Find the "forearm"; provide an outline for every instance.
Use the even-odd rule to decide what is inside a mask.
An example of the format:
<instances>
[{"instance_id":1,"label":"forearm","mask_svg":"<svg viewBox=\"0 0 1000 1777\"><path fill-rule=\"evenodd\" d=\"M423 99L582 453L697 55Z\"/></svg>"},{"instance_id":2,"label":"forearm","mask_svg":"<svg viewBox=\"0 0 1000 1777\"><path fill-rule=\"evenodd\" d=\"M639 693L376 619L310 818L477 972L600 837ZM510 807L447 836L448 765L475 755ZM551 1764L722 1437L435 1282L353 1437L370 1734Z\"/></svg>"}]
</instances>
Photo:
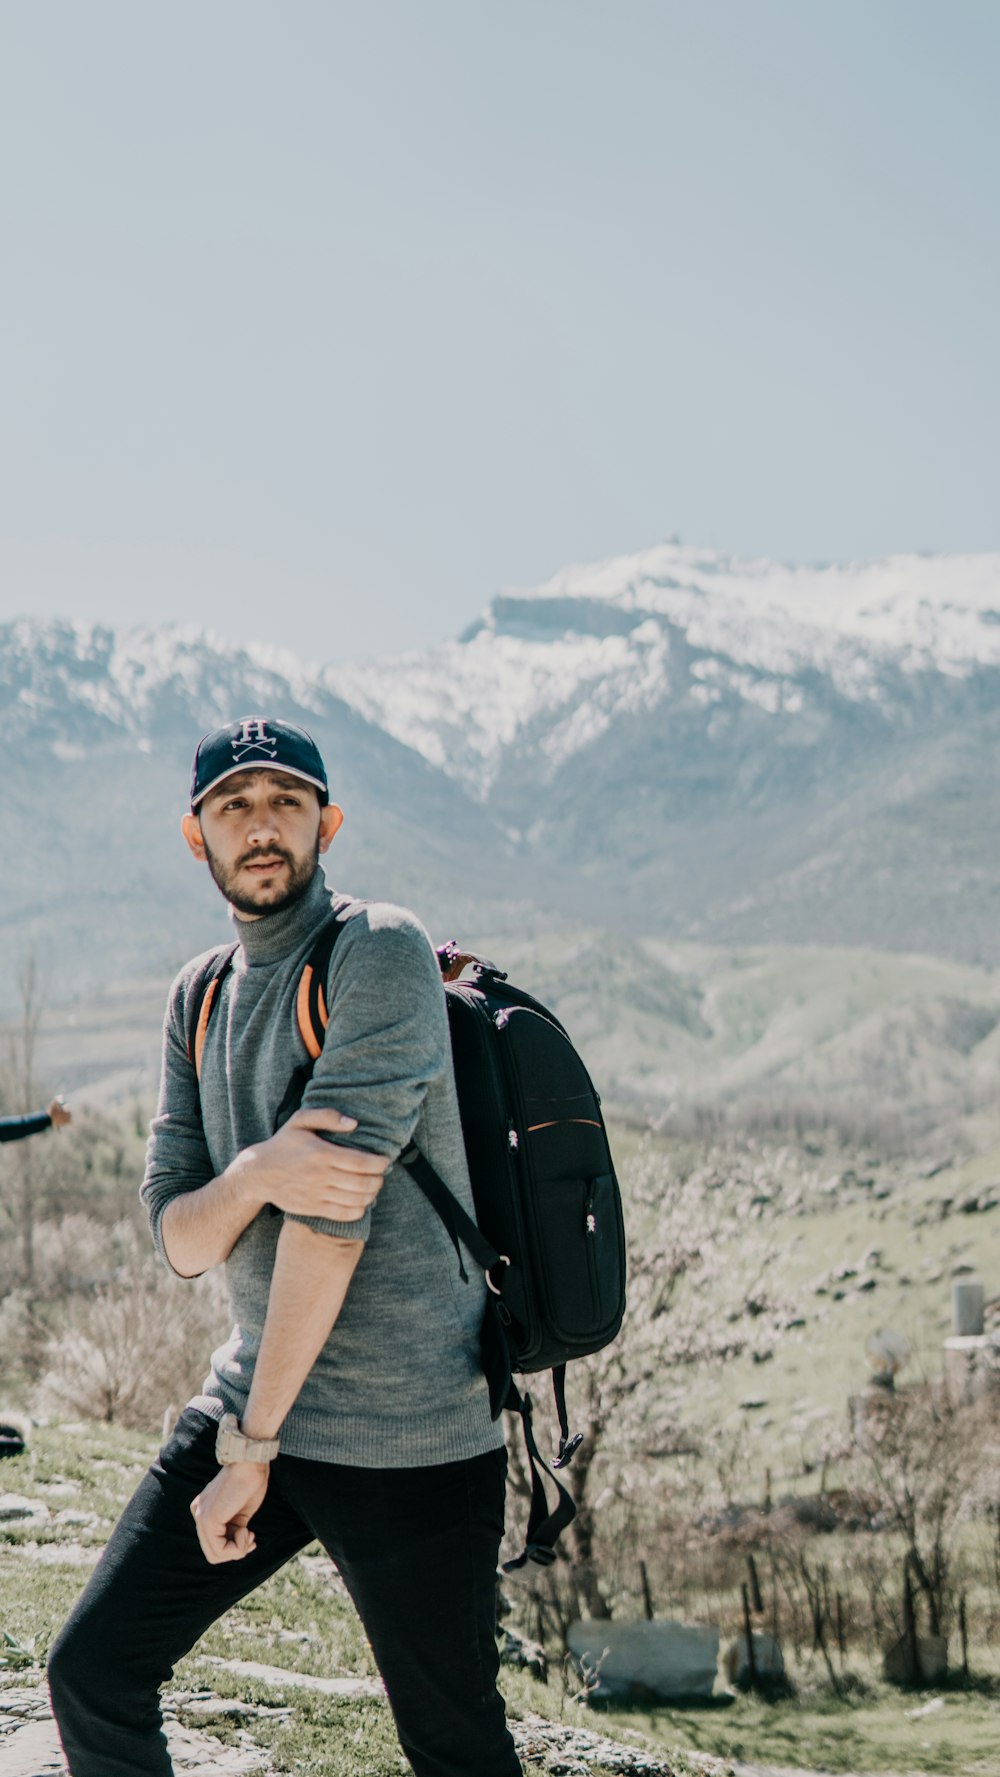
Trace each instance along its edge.
<instances>
[{"instance_id":1,"label":"forearm","mask_svg":"<svg viewBox=\"0 0 1000 1777\"><path fill-rule=\"evenodd\" d=\"M346 1223L352 1236L357 1224L363 1240L367 1232L366 1214L381 1186L388 1162L384 1157L331 1142L328 1138L354 1130L356 1121L333 1109L297 1113L276 1135L239 1153L222 1174L198 1188L177 1192L162 1212L158 1231L169 1264L183 1276L195 1276L226 1259L242 1232L267 1203L293 1217L309 1217L335 1226L323 1229L326 1239L340 1235Z\"/></svg>"},{"instance_id":2,"label":"forearm","mask_svg":"<svg viewBox=\"0 0 1000 1777\"><path fill-rule=\"evenodd\" d=\"M223 1173L197 1189L180 1193L169 1202L163 1212L160 1229L164 1249L171 1265L182 1277L195 1277L224 1261L245 1229L256 1216L267 1199L263 1196L252 1165L247 1163L254 1150L244 1150Z\"/></svg>"},{"instance_id":3,"label":"forearm","mask_svg":"<svg viewBox=\"0 0 1000 1777\"><path fill-rule=\"evenodd\" d=\"M264 1328L241 1429L253 1439L276 1436L338 1318L365 1243L361 1241L329 1237L301 1223L286 1221L279 1236Z\"/></svg>"},{"instance_id":4,"label":"forearm","mask_svg":"<svg viewBox=\"0 0 1000 1777\"><path fill-rule=\"evenodd\" d=\"M37 1113L0 1119L0 1142L5 1142L19 1140L48 1129L51 1125L52 1119L48 1111L43 1111Z\"/></svg>"}]
</instances>

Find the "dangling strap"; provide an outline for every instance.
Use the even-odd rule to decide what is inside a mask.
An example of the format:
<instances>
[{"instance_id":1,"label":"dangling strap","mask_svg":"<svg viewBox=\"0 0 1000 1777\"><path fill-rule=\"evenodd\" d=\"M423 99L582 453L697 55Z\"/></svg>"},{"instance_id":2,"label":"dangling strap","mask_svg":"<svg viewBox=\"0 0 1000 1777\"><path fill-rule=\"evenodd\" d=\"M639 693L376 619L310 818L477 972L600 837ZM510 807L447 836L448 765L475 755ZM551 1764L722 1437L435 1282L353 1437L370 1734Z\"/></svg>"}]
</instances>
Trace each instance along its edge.
<instances>
[{"instance_id":1,"label":"dangling strap","mask_svg":"<svg viewBox=\"0 0 1000 1777\"><path fill-rule=\"evenodd\" d=\"M578 1433L571 1437L569 1431L565 1391L566 1364L564 1363L553 1367L551 1372L553 1393L560 1430L560 1438L558 1454L553 1463L553 1469L559 1470L568 1466L574 1454L583 1441L583 1434Z\"/></svg>"},{"instance_id":2,"label":"dangling strap","mask_svg":"<svg viewBox=\"0 0 1000 1777\"><path fill-rule=\"evenodd\" d=\"M513 1572L525 1566L529 1560L541 1566L550 1566L555 1560L555 1544L562 1532L575 1518L577 1508L567 1489L557 1480L540 1455L533 1433L531 1396L526 1390L522 1398L512 1382L508 1404L521 1415L528 1461L532 1479L531 1498L525 1548L520 1556L502 1564L503 1572ZM541 1471L549 1476L556 1488L558 1499L556 1507L550 1511Z\"/></svg>"}]
</instances>

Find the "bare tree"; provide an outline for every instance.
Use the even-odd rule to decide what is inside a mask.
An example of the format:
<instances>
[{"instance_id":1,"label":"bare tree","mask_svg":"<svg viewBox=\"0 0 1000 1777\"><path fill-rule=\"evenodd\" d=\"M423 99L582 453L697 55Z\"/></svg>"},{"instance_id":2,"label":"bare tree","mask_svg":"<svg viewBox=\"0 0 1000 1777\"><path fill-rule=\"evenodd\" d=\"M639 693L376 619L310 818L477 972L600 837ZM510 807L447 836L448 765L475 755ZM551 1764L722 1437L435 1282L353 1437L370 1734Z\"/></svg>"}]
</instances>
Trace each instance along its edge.
<instances>
[{"instance_id":1,"label":"bare tree","mask_svg":"<svg viewBox=\"0 0 1000 1777\"><path fill-rule=\"evenodd\" d=\"M671 1167L661 1150L649 1146L623 1170L629 1250L628 1309L623 1336L609 1348L572 1366L569 1391L571 1428L583 1438L564 1477L578 1511L564 1538L567 1562L561 1562L532 1601L536 1612L553 1609L552 1578L556 1576L565 1596L563 1616L609 1617L624 1586L641 1586L639 1558L647 1562L646 1588L668 1509L663 1483L667 1464L693 1450L694 1437L685 1410L690 1386L745 1350L766 1346L787 1310L769 1296L770 1250L758 1232L748 1233L733 1256L730 1228L743 1196L751 1197L756 1181L707 1169ZM527 1496L527 1478L516 1442L511 1443L511 1475L514 1489Z\"/></svg>"},{"instance_id":2,"label":"bare tree","mask_svg":"<svg viewBox=\"0 0 1000 1777\"><path fill-rule=\"evenodd\" d=\"M30 950L18 973L19 1009L16 1021L7 1033L5 1062L8 1096L18 1111L30 1111L35 1105L37 1048L43 1009L43 1002L35 953ZM34 1278L34 1232L35 1228L34 1159L31 1142L19 1143L12 1158L16 1178L15 1197L15 1216L21 1253L21 1285L30 1294Z\"/></svg>"},{"instance_id":3,"label":"bare tree","mask_svg":"<svg viewBox=\"0 0 1000 1777\"><path fill-rule=\"evenodd\" d=\"M944 1389L921 1385L896 1398L892 1409L871 1422L858 1449L857 1464L861 1486L866 1494L876 1493L882 1527L896 1531L902 1540L907 1568L925 1604L930 1634L946 1636L954 1615L962 1527L980 1507L980 1495L997 1469L998 1425L989 1401L970 1407L955 1406Z\"/></svg>"}]
</instances>

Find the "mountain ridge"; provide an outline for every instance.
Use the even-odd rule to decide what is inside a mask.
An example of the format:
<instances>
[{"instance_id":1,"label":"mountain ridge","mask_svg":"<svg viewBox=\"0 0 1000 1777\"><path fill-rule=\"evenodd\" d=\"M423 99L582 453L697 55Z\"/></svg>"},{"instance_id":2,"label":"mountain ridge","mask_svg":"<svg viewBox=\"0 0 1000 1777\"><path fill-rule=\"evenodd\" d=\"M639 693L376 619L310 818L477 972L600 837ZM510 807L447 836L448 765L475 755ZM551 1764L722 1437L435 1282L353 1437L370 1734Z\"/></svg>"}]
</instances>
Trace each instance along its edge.
<instances>
[{"instance_id":1,"label":"mountain ridge","mask_svg":"<svg viewBox=\"0 0 1000 1777\"><path fill-rule=\"evenodd\" d=\"M13 950L40 944L73 980L147 973L150 954L175 964L225 930L216 898L191 869L176 834L195 740L205 729L239 715L274 711L314 729L349 817L334 860L338 879L354 891L413 904L439 937L458 929L543 930L574 921L714 944L815 944L915 951L986 964L1000 960L1000 820L993 762L1000 742L1000 556L901 557L843 568L797 569L674 546L565 569L536 589L503 591L460 639L368 666L308 666L290 652L188 626L115 630L96 624L24 620L0 627L0 699L8 763L1 796L10 841L0 922Z\"/></svg>"}]
</instances>

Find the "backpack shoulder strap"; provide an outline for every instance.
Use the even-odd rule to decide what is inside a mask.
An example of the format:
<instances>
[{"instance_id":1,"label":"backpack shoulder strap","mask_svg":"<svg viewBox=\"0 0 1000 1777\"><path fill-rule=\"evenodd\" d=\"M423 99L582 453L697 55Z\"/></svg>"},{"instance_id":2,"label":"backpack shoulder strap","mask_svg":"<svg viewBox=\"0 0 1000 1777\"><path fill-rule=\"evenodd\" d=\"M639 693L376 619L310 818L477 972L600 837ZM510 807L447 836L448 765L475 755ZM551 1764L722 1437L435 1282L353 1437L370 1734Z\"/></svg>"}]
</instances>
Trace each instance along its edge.
<instances>
[{"instance_id":1,"label":"backpack shoulder strap","mask_svg":"<svg viewBox=\"0 0 1000 1777\"><path fill-rule=\"evenodd\" d=\"M437 1172L413 1143L399 1155L399 1163L406 1169L444 1225L457 1253L462 1280L467 1281L460 1249L460 1242L465 1245L475 1262L481 1266L494 1293L498 1293L490 1275L497 1265L509 1265L509 1258L497 1252Z\"/></svg>"},{"instance_id":2,"label":"backpack shoulder strap","mask_svg":"<svg viewBox=\"0 0 1000 1777\"><path fill-rule=\"evenodd\" d=\"M348 919L368 905L360 899L342 902L322 927L303 968L296 994L296 1013L298 1028L310 1059L315 1062L320 1056L329 1019L327 996L329 969L335 945Z\"/></svg>"},{"instance_id":3,"label":"backpack shoulder strap","mask_svg":"<svg viewBox=\"0 0 1000 1777\"><path fill-rule=\"evenodd\" d=\"M239 944L233 944L224 950L215 953L195 977L189 989L185 1005L185 1027L188 1055L200 1079L202 1057L209 1020L218 998L219 987L231 968Z\"/></svg>"}]
</instances>

